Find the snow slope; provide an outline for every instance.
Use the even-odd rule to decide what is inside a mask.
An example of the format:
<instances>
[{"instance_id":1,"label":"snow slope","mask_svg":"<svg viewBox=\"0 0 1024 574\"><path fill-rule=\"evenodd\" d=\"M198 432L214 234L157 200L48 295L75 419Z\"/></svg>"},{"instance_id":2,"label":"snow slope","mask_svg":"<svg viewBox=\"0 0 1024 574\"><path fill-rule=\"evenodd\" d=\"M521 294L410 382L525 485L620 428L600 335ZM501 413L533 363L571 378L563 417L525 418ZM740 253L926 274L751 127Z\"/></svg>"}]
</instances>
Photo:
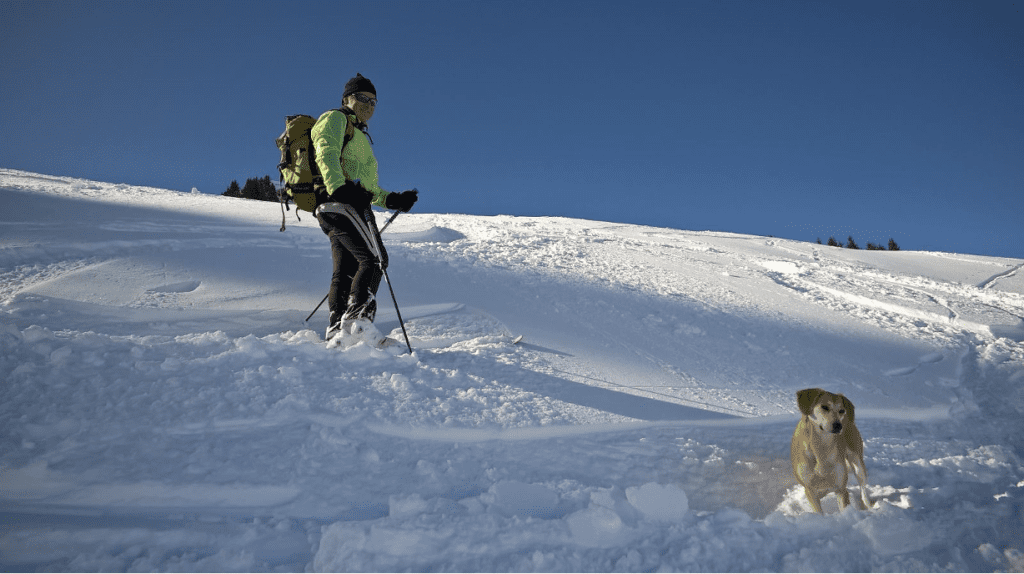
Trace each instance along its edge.
<instances>
[{"instance_id":1,"label":"snow slope","mask_svg":"<svg viewBox=\"0 0 1024 574\"><path fill-rule=\"evenodd\" d=\"M1024 261L940 253L855 251L769 238L564 219L423 214L400 215L384 237L392 261L389 272L416 353L397 357L361 346L344 351L324 348L325 311L302 321L327 290L330 266L328 244L310 215L281 232L276 204L0 170L0 525L0 565L5 570L202 570L721 571L1024 570ZM811 514L790 473L788 451L796 417L795 391L809 386L845 393L854 403L865 448L873 509L838 512L833 496L825 500L825 516ZM379 326L402 337L386 287L382 287Z\"/></svg>"}]
</instances>

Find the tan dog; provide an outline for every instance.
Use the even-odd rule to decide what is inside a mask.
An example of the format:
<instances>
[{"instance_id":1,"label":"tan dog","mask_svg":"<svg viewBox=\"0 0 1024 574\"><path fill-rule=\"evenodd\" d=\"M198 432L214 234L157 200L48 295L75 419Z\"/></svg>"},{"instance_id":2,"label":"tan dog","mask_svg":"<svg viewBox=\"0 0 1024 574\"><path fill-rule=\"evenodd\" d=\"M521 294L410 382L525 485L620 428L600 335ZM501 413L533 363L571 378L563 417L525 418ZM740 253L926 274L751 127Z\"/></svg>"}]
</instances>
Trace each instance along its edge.
<instances>
[{"instance_id":1,"label":"tan dog","mask_svg":"<svg viewBox=\"0 0 1024 574\"><path fill-rule=\"evenodd\" d=\"M797 391L797 401L802 417L795 430L791 444L791 461L794 475L799 483L804 487L806 496L815 512L822 513L820 500L830 492L836 493L841 510L850 504L847 486L849 471L854 471L859 484L864 509L870 506L866 490L867 474L863 459L863 444L861 436L854 423L854 405L844 396L815 388Z\"/></svg>"}]
</instances>

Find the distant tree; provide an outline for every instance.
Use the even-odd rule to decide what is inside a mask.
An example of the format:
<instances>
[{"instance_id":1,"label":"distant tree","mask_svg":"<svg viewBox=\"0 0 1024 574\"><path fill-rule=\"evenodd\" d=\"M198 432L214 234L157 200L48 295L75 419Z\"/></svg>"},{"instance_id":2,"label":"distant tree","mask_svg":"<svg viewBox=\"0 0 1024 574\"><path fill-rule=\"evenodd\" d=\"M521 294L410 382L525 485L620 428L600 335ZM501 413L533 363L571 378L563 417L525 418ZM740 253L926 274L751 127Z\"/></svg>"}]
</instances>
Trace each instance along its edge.
<instances>
[{"instance_id":1,"label":"distant tree","mask_svg":"<svg viewBox=\"0 0 1024 574\"><path fill-rule=\"evenodd\" d=\"M262 178L248 178L244 186L239 190L237 181L233 181L224 195L249 199L275 202L279 201L278 192L269 175Z\"/></svg>"},{"instance_id":2,"label":"distant tree","mask_svg":"<svg viewBox=\"0 0 1024 574\"><path fill-rule=\"evenodd\" d=\"M250 199L258 199L258 180L254 178L250 178L246 180L246 181L241 191L243 198Z\"/></svg>"},{"instance_id":3,"label":"distant tree","mask_svg":"<svg viewBox=\"0 0 1024 574\"><path fill-rule=\"evenodd\" d=\"M276 188L268 174L261 181L261 186L263 191L264 197L266 201L279 202L279 197Z\"/></svg>"},{"instance_id":4,"label":"distant tree","mask_svg":"<svg viewBox=\"0 0 1024 574\"><path fill-rule=\"evenodd\" d=\"M234 197L238 198L242 197L241 193L241 189L237 181L238 180L233 180L226 190L222 195L230 197Z\"/></svg>"},{"instance_id":5,"label":"distant tree","mask_svg":"<svg viewBox=\"0 0 1024 574\"><path fill-rule=\"evenodd\" d=\"M853 238L852 236L849 236L846 244L839 243L833 236L830 236L827 242L827 246L838 247L843 247L851 249L860 249L860 247ZM866 250L886 250L886 248L883 244L879 243L868 242L866 245ZM901 249L894 239L890 238L888 244L888 250L893 251L898 251ZM823 244L820 236L817 240L817 244Z\"/></svg>"}]
</instances>

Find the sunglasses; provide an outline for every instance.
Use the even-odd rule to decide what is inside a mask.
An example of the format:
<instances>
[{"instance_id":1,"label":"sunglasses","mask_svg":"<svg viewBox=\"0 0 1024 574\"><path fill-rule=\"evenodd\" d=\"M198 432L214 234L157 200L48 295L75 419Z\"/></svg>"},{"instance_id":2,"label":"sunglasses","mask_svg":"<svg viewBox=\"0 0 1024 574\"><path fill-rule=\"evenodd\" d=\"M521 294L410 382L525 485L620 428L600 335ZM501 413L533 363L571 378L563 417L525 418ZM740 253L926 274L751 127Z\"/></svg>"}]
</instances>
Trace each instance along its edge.
<instances>
[{"instance_id":1,"label":"sunglasses","mask_svg":"<svg viewBox=\"0 0 1024 574\"><path fill-rule=\"evenodd\" d=\"M357 93L352 95L360 102L371 105L372 107L376 107L377 99L361 94Z\"/></svg>"}]
</instances>

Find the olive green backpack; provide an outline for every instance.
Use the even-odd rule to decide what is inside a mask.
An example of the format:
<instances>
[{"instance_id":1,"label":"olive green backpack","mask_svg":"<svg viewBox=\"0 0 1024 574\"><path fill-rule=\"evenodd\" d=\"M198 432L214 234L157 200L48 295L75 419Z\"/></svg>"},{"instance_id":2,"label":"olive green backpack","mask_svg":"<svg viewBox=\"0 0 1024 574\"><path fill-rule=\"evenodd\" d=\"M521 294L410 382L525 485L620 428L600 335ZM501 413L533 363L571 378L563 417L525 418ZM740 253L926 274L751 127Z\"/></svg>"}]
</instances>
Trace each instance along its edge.
<instances>
[{"instance_id":1,"label":"olive green backpack","mask_svg":"<svg viewBox=\"0 0 1024 574\"><path fill-rule=\"evenodd\" d=\"M282 224L281 231L285 231L284 212L288 208L288 201L294 200L296 209L312 213L318 204L317 193L326 194L323 181L315 160L315 150L312 144L310 132L317 119L307 115L293 115L287 117L285 130L275 141L281 153L281 160L278 166L281 181L284 185L283 190L279 190L279 196L282 207ZM348 121L343 146L352 139L354 132L353 121Z\"/></svg>"}]
</instances>

